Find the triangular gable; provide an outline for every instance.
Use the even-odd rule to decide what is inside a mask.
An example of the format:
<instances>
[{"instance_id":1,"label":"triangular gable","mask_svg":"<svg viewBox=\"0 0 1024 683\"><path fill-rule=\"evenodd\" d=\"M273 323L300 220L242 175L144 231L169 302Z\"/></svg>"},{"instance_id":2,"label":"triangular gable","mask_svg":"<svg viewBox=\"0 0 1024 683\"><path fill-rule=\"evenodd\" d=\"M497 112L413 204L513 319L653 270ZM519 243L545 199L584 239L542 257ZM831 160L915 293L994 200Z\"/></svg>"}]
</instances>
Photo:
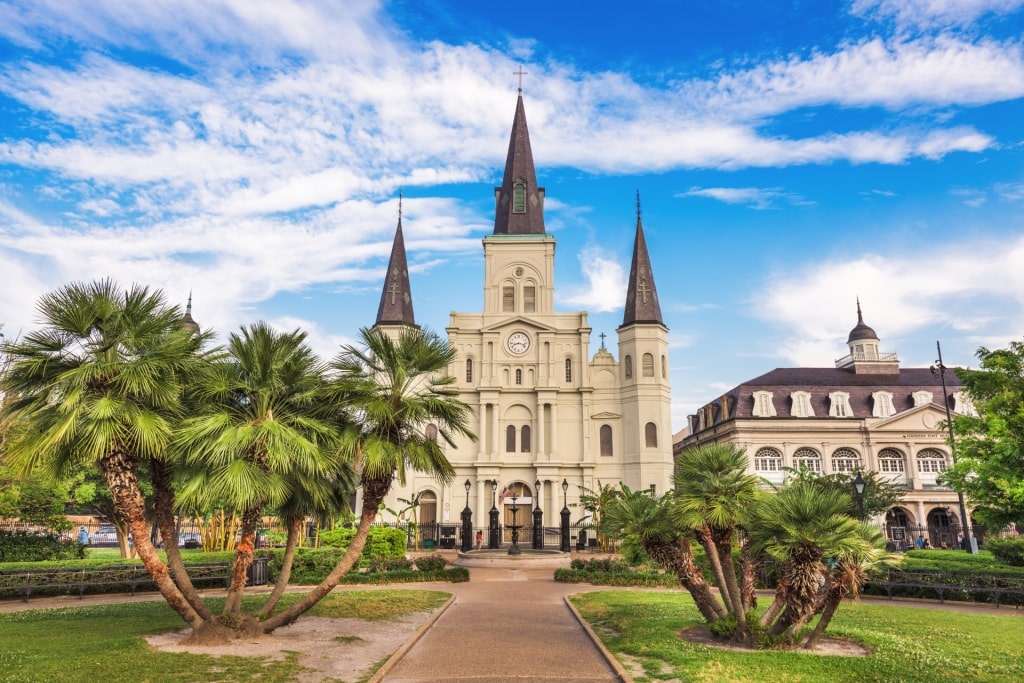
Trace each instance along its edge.
<instances>
[{"instance_id":1,"label":"triangular gable","mask_svg":"<svg viewBox=\"0 0 1024 683\"><path fill-rule=\"evenodd\" d=\"M881 419L877 422L871 425L872 431L926 431L936 432L941 430L941 424L946 418L945 410L936 403L932 403L915 407L886 418Z\"/></svg>"},{"instance_id":2,"label":"triangular gable","mask_svg":"<svg viewBox=\"0 0 1024 683\"><path fill-rule=\"evenodd\" d=\"M541 323L528 317L520 316L503 319L499 322L482 327L480 331L484 333L489 332L499 332L512 327L527 327L536 331L542 331L555 332L556 330L553 326Z\"/></svg>"},{"instance_id":3,"label":"triangular gable","mask_svg":"<svg viewBox=\"0 0 1024 683\"><path fill-rule=\"evenodd\" d=\"M601 412L591 416L591 419L603 420L614 419L621 419L621 414L618 414L610 412Z\"/></svg>"}]
</instances>

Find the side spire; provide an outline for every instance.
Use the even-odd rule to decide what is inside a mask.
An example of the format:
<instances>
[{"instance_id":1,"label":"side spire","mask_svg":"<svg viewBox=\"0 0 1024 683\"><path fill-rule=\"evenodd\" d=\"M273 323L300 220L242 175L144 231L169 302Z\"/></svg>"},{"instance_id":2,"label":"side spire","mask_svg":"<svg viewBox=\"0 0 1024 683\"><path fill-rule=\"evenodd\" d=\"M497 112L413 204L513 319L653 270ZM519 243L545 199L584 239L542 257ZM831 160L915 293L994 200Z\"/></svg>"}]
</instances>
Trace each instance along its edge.
<instances>
[{"instance_id":1,"label":"side spire","mask_svg":"<svg viewBox=\"0 0 1024 683\"><path fill-rule=\"evenodd\" d=\"M402 225L402 196L400 191L399 200L399 217L377 315L375 325L405 325L416 326L414 314Z\"/></svg>"},{"instance_id":2,"label":"side spire","mask_svg":"<svg viewBox=\"0 0 1024 683\"><path fill-rule=\"evenodd\" d=\"M545 234L543 211L544 188L538 187L526 119L522 93L520 86L501 187L495 188L496 211L494 234L522 235Z\"/></svg>"},{"instance_id":3,"label":"side spire","mask_svg":"<svg viewBox=\"0 0 1024 683\"><path fill-rule=\"evenodd\" d=\"M636 216L637 215L636 231L624 313L623 326L641 323L652 323L664 325L643 229L641 215L640 195L637 190Z\"/></svg>"},{"instance_id":4,"label":"side spire","mask_svg":"<svg viewBox=\"0 0 1024 683\"><path fill-rule=\"evenodd\" d=\"M198 334L200 331L200 326L193 318L191 314L192 310L192 292L190 290L187 302L186 310L181 320L181 324L183 328L189 331L193 334Z\"/></svg>"}]
</instances>

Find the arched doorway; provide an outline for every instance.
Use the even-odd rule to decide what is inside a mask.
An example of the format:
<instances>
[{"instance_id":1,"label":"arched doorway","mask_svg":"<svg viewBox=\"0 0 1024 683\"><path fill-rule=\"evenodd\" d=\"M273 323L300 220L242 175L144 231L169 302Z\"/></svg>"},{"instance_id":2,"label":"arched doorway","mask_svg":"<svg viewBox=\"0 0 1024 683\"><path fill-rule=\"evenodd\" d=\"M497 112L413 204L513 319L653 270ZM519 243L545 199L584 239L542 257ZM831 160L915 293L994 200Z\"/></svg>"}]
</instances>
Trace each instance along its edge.
<instances>
[{"instance_id":1,"label":"arched doorway","mask_svg":"<svg viewBox=\"0 0 1024 683\"><path fill-rule=\"evenodd\" d=\"M418 499L419 503L417 513L419 528L419 535L424 547L431 549L436 546L439 541L437 519L437 495L432 491L427 490L421 492ZM428 545L427 540L432 541Z\"/></svg>"},{"instance_id":2,"label":"arched doorway","mask_svg":"<svg viewBox=\"0 0 1024 683\"><path fill-rule=\"evenodd\" d=\"M509 484L503 489L499 501L499 507L502 511L502 520L503 528L502 543L511 543L513 527L519 526L518 540L519 544L528 544L530 540L530 532L534 502L533 492L532 488L521 482L514 482Z\"/></svg>"},{"instance_id":3,"label":"arched doorway","mask_svg":"<svg viewBox=\"0 0 1024 683\"><path fill-rule=\"evenodd\" d=\"M960 532L960 525L958 516L948 507L939 507L931 510L928 514L927 520L928 528L928 535L933 548L957 548L957 536Z\"/></svg>"},{"instance_id":4,"label":"arched doorway","mask_svg":"<svg viewBox=\"0 0 1024 683\"><path fill-rule=\"evenodd\" d=\"M886 534L896 550L905 550L913 547L916 536L919 532L914 529L914 522L913 515L905 508L895 506L886 513L885 524Z\"/></svg>"}]
</instances>

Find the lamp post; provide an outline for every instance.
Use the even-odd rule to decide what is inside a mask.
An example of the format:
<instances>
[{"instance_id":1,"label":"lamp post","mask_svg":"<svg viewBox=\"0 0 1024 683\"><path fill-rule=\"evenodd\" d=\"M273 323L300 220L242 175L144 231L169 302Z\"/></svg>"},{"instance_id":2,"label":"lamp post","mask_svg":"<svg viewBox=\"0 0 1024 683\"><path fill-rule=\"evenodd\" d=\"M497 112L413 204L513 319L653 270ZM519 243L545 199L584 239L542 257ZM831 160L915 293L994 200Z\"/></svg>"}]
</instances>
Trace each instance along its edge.
<instances>
[{"instance_id":1,"label":"lamp post","mask_svg":"<svg viewBox=\"0 0 1024 683\"><path fill-rule=\"evenodd\" d=\"M560 513L561 517L561 525L560 529L561 533L560 546L560 552L570 552L569 528L570 512L567 506L567 495L568 483L565 477L561 485L563 492L563 508Z\"/></svg>"},{"instance_id":2,"label":"lamp post","mask_svg":"<svg viewBox=\"0 0 1024 683\"><path fill-rule=\"evenodd\" d=\"M853 482L856 500L858 508L858 519L863 521L864 517L864 494L866 486L866 482L864 479L860 470L858 469L856 477Z\"/></svg>"},{"instance_id":3,"label":"lamp post","mask_svg":"<svg viewBox=\"0 0 1024 683\"><path fill-rule=\"evenodd\" d=\"M499 512L496 506L495 498L497 485L497 480L491 480L492 494L492 507L489 513L489 532L488 547L491 549L497 549L500 545L500 536L498 520L499 516Z\"/></svg>"},{"instance_id":4,"label":"lamp post","mask_svg":"<svg viewBox=\"0 0 1024 683\"><path fill-rule=\"evenodd\" d=\"M472 485L468 478L464 484L466 492L466 505L462 513L462 539L461 548L462 552L467 552L471 550L473 541L472 537L473 533L472 524L472 511L469 505L469 496Z\"/></svg>"},{"instance_id":5,"label":"lamp post","mask_svg":"<svg viewBox=\"0 0 1024 683\"><path fill-rule=\"evenodd\" d=\"M543 529L543 513L540 505L541 493L541 483L539 479L535 481L535 489L534 493L535 501L535 506L533 512L533 540L532 545L533 549L542 549L544 544Z\"/></svg>"},{"instance_id":6,"label":"lamp post","mask_svg":"<svg viewBox=\"0 0 1024 683\"><path fill-rule=\"evenodd\" d=\"M931 368L932 374L939 374L943 393L943 404L945 411L950 447L951 458L954 465L957 460L955 448L954 431L944 375L946 368L942 360L940 341L936 342L938 358ZM961 490L958 490L959 515L964 536L964 546L969 553L974 554L978 553L977 542L973 537L968 519L964 496Z\"/></svg>"},{"instance_id":7,"label":"lamp post","mask_svg":"<svg viewBox=\"0 0 1024 683\"><path fill-rule=\"evenodd\" d=\"M521 550L518 545L520 524L518 526L517 519L518 508L517 501L520 492L516 489L516 485L513 485L512 494L512 505L511 510L512 514L511 535L512 544L508 551L508 555L521 555Z\"/></svg>"}]
</instances>

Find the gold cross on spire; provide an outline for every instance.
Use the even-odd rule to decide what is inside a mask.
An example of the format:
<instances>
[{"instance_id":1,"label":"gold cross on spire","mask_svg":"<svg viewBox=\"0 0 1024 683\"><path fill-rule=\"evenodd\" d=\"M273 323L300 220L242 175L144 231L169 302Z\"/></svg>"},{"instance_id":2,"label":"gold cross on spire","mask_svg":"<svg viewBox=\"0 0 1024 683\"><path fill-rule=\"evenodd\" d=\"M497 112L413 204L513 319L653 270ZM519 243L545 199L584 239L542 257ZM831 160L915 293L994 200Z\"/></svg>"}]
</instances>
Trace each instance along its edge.
<instances>
[{"instance_id":1,"label":"gold cross on spire","mask_svg":"<svg viewBox=\"0 0 1024 683\"><path fill-rule=\"evenodd\" d=\"M522 94L522 76L528 74L522 69L521 65L517 71L512 73L518 76L518 83L519 81L518 90L519 94Z\"/></svg>"}]
</instances>

